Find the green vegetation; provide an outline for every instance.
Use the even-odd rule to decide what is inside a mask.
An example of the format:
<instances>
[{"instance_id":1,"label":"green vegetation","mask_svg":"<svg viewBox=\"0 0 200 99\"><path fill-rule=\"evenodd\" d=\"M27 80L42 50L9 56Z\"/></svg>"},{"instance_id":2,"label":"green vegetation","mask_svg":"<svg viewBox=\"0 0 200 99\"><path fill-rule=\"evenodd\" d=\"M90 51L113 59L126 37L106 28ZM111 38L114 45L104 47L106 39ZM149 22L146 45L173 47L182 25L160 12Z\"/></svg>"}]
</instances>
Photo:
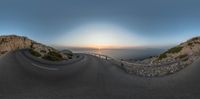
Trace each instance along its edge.
<instances>
[{"instance_id":1,"label":"green vegetation","mask_svg":"<svg viewBox=\"0 0 200 99\"><path fill-rule=\"evenodd\" d=\"M200 42L196 41L197 42L193 42L196 44L200 44Z\"/></svg>"},{"instance_id":2,"label":"green vegetation","mask_svg":"<svg viewBox=\"0 0 200 99\"><path fill-rule=\"evenodd\" d=\"M193 44L194 43L190 42L189 41L188 46L193 46Z\"/></svg>"},{"instance_id":3,"label":"green vegetation","mask_svg":"<svg viewBox=\"0 0 200 99\"><path fill-rule=\"evenodd\" d=\"M52 51L50 52L48 52L46 56L45 54L42 58L47 60L54 61L59 61L63 60L63 59L62 55L56 52Z\"/></svg>"},{"instance_id":4,"label":"green vegetation","mask_svg":"<svg viewBox=\"0 0 200 99\"><path fill-rule=\"evenodd\" d=\"M29 51L32 55L37 57L41 57L41 54L39 52L32 50L34 49L29 49Z\"/></svg>"},{"instance_id":5,"label":"green vegetation","mask_svg":"<svg viewBox=\"0 0 200 99\"><path fill-rule=\"evenodd\" d=\"M192 38L192 39L188 41L188 46L189 46L193 47L195 43L196 44L200 44L199 39L200 41L200 37L194 37L196 38Z\"/></svg>"},{"instance_id":6,"label":"green vegetation","mask_svg":"<svg viewBox=\"0 0 200 99\"><path fill-rule=\"evenodd\" d=\"M197 37L193 38L190 40L194 41L200 39Z\"/></svg>"},{"instance_id":7,"label":"green vegetation","mask_svg":"<svg viewBox=\"0 0 200 99\"><path fill-rule=\"evenodd\" d=\"M181 51L183 47L179 46L169 49L167 52L164 53L177 53Z\"/></svg>"},{"instance_id":8,"label":"green vegetation","mask_svg":"<svg viewBox=\"0 0 200 99\"><path fill-rule=\"evenodd\" d=\"M167 57L166 53L161 54L158 58L158 60L161 60Z\"/></svg>"},{"instance_id":9,"label":"green vegetation","mask_svg":"<svg viewBox=\"0 0 200 99\"><path fill-rule=\"evenodd\" d=\"M63 50L62 53L68 56L69 59L72 59L73 55L72 51L68 50Z\"/></svg>"},{"instance_id":10,"label":"green vegetation","mask_svg":"<svg viewBox=\"0 0 200 99\"><path fill-rule=\"evenodd\" d=\"M46 53L46 51L44 50L42 50L39 52Z\"/></svg>"},{"instance_id":11,"label":"green vegetation","mask_svg":"<svg viewBox=\"0 0 200 99\"><path fill-rule=\"evenodd\" d=\"M183 47L179 46L172 48L165 52L166 53L160 54L160 57L159 55L158 60L162 60L162 59L166 58L168 53L177 53L181 51Z\"/></svg>"}]
</instances>

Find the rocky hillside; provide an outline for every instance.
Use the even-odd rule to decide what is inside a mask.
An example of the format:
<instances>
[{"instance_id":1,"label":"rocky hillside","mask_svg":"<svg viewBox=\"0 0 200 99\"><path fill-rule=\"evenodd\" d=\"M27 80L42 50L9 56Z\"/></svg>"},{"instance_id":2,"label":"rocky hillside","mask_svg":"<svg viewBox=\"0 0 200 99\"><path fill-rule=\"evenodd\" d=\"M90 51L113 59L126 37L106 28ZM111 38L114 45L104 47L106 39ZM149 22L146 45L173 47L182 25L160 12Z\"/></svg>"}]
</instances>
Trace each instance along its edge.
<instances>
[{"instance_id":1,"label":"rocky hillside","mask_svg":"<svg viewBox=\"0 0 200 99\"><path fill-rule=\"evenodd\" d=\"M43 59L47 59L51 58L51 55L56 55L60 57L60 59L67 59L69 58L65 55L64 55L55 49L51 47L38 43L26 37L13 35L9 35L7 36L0 36L0 54L2 54L12 51L19 49L30 49L30 52L34 55L38 57L45 58Z\"/></svg>"},{"instance_id":2,"label":"rocky hillside","mask_svg":"<svg viewBox=\"0 0 200 99\"><path fill-rule=\"evenodd\" d=\"M200 56L200 37L195 37L191 39L175 47L174 47L163 53L158 56L155 61L165 61L173 59L178 60L186 59L185 60L188 58L192 58L198 56Z\"/></svg>"},{"instance_id":3,"label":"rocky hillside","mask_svg":"<svg viewBox=\"0 0 200 99\"><path fill-rule=\"evenodd\" d=\"M187 66L188 66L200 58L200 37L195 37L177 46L170 49L163 53L158 56L157 56L140 61L132 62L134 63L127 62L125 61L121 63L122 68L124 68L128 73L135 74L141 76L146 76L151 77L158 76L162 76L175 73L183 69Z\"/></svg>"}]
</instances>

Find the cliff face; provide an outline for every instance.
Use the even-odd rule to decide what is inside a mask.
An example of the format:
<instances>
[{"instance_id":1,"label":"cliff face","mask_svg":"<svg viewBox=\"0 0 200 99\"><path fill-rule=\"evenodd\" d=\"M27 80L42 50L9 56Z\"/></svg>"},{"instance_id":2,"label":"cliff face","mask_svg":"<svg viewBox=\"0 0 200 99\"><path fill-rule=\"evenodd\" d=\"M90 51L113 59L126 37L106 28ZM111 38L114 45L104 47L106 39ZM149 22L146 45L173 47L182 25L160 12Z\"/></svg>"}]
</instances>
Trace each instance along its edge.
<instances>
[{"instance_id":1,"label":"cliff face","mask_svg":"<svg viewBox=\"0 0 200 99\"><path fill-rule=\"evenodd\" d=\"M0 53L3 53L16 50L18 49L31 48L32 48L39 51L40 50L44 50L48 52L49 51L54 50L56 50L52 48L36 42L27 38L27 37L18 36L14 35L10 35L8 36L0 36Z\"/></svg>"},{"instance_id":2,"label":"cliff face","mask_svg":"<svg viewBox=\"0 0 200 99\"><path fill-rule=\"evenodd\" d=\"M55 49L51 47L38 43L26 37L13 35L9 35L7 36L0 36L0 55L5 53L8 52L13 51L19 49L27 49L25 48L31 49L41 54L41 58L42 57L46 55L50 52L54 52L59 53L61 54L63 58L67 59L67 56L64 55Z\"/></svg>"},{"instance_id":3,"label":"cliff face","mask_svg":"<svg viewBox=\"0 0 200 99\"><path fill-rule=\"evenodd\" d=\"M179 45L183 47L182 51L180 51L180 53L190 55L200 55L200 37L197 37L193 38L184 43L183 43Z\"/></svg>"},{"instance_id":4,"label":"cliff face","mask_svg":"<svg viewBox=\"0 0 200 99\"><path fill-rule=\"evenodd\" d=\"M32 41L24 37L21 37L12 35L10 36L0 36L0 52L3 53L10 51L17 50L15 49L29 48L32 43Z\"/></svg>"}]
</instances>

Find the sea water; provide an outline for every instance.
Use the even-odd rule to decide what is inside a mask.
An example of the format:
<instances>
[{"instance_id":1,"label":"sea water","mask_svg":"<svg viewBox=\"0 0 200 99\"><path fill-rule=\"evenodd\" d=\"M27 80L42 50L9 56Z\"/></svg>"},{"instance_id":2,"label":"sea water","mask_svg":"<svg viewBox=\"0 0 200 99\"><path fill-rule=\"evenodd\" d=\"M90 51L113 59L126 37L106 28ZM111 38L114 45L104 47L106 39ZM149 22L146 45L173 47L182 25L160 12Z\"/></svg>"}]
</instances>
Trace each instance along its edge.
<instances>
[{"instance_id":1,"label":"sea water","mask_svg":"<svg viewBox=\"0 0 200 99\"><path fill-rule=\"evenodd\" d=\"M86 49L79 48L75 49L69 49L71 50L75 53L95 53L100 54L107 55L113 58L120 59L142 59L147 57L156 56L162 53L167 49L165 48L136 48L120 49Z\"/></svg>"}]
</instances>

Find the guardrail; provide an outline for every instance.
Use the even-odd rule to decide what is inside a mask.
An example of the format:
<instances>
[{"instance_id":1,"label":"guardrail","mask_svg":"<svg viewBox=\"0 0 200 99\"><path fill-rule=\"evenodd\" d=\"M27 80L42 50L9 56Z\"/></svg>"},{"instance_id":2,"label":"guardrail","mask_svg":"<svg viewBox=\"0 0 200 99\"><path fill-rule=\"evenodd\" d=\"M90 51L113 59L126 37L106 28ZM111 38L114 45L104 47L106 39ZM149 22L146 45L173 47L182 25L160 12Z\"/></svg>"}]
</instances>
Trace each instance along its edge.
<instances>
[{"instance_id":1,"label":"guardrail","mask_svg":"<svg viewBox=\"0 0 200 99\"><path fill-rule=\"evenodd\" d=\"M98 58L106 60L111 62L111 63L124 68L122 69L125 69L125 66L129 66L131 65L130 64L132 65L130 66L136 65L135 63L127 63L129 62L124 61L121 59L122 60L118 59L115 59L109 56L95 53L86 53L97 57L98 57ZM138 65L139 65L138 63L137 66Z\"/></svg>"},{"instance_id":2,"label":"guardrail","mask_svg":"<svg viewBox=\"0 0 200 99\"><path fill-rule=\"evenodd\" d=\"M93 53L87 53L89 54L97 57L103 59L108 60L112 59L112 58L106 55L99 54Z\"/></svg>"}]
</instances>

